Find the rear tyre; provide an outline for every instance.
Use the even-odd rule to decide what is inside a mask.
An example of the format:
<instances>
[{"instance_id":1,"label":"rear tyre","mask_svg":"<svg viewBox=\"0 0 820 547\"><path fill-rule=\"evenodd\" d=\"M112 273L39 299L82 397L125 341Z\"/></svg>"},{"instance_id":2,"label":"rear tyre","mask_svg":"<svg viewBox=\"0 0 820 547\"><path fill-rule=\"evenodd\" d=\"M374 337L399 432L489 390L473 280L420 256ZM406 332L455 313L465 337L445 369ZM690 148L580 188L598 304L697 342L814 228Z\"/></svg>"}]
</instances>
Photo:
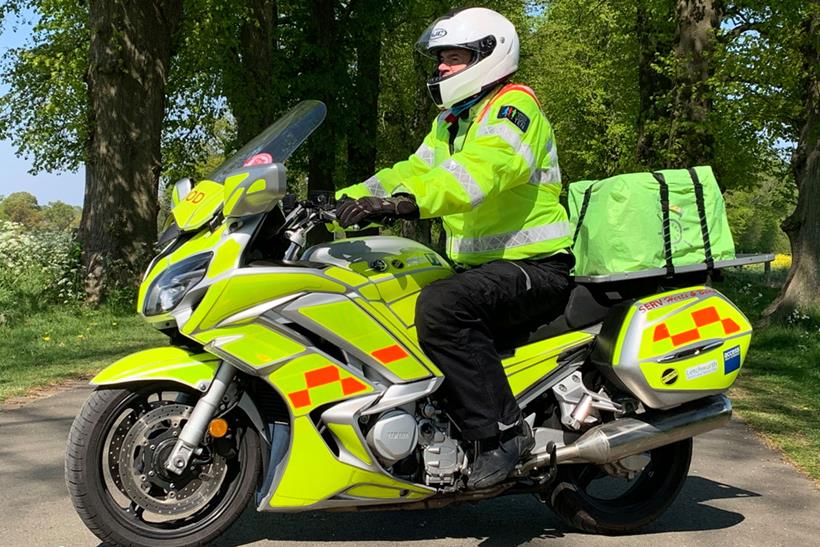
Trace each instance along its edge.
<instances>
[{"instance_id":1,"label":"rear tyre","mask_svg":"<svg viewBox=\"0 0 820 547\"><path fill-rule=\"evenodd\" d=\"M65 472L68 489L76 511L89 529L105 543L126 546L176 547L202 544L212 541L232 524L248 503L257 485L261 467L260 441L256 430L245 424L242 414L226 415L231 431L226 437L203 445L203 454L192 458L190 467L179 476L163 471L162 466L197 399L197 394L173 384L152 384L123 389L103 389L93 392L72 425L68 441Z\"/></svg>"},{"instance_id":2,"label":"rear tyre","mask_svg":"<svg viewBox=\"0 0 820 547\"><path fill-rule=\"evenodd\" d=\"M613 535L628 534L648 525L662 515L679 493L687 476L692 454L692 439L690 438L650 451L651 460L639 475L630 481L610 477L599 466L592 464L582 464L561 466L549 492L541 497L563 521L573 527L590 533Z\"/></svg>"}]
</instances>

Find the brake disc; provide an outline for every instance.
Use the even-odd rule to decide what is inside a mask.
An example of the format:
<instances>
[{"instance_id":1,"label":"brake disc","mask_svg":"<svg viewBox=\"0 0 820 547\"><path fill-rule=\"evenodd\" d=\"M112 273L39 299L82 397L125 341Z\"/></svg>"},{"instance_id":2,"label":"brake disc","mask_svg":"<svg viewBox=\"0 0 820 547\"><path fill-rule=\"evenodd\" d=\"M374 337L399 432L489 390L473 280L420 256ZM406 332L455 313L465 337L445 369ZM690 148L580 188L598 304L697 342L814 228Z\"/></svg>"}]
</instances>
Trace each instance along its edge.
<instances>
[{"instance_id":1,"label":"brake disc","mask_svg":"<svg viewBox=\"0 0 820 547\"><path fill-rule=\"evenodd\" d=\"M169 404L154 409L141 416L129 429L123 440L116 463L123 490L130 499L146 511L164 516L175 516L194 513L209 503L218 491L227 473L227 465L224 457L214 452L209 463L194 464L179 477L164 469L165 458L171 451L180 431L190 416L193 407L182 404Z\"/></svg>"}]
</instances>

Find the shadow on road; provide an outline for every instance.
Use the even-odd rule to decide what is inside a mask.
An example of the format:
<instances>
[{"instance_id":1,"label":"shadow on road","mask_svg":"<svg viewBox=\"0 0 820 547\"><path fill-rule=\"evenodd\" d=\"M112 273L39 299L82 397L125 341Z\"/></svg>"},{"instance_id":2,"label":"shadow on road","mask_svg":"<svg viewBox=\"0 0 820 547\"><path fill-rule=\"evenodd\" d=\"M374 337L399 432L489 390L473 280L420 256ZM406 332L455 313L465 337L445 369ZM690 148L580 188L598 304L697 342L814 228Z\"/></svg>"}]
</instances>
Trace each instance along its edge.
<instances>
[{"instance_id":1,"label":"shadow on road","mask_svg":"<svg viewBox=\"0 0 820 547\"><path fill-rule=\"evenodd\" d=\"M261 540L307 542L424 541L474 538L480 546L520 545L536 539L560 538L572 530L559 521L550 511L531 496L513 496L486 501L478 504L458 506L436 510L341 513L320 512L291 514L257 513L252 509L247 510L233 527L215 544L224 547L238 546ZM711 506L703 503L716 500L759 497L759 494L696 476L688 478L679 498L662 518L647 529L645 533L712 530L732 527L745 520L742 514Z\"/></svg>"}]
</instances>

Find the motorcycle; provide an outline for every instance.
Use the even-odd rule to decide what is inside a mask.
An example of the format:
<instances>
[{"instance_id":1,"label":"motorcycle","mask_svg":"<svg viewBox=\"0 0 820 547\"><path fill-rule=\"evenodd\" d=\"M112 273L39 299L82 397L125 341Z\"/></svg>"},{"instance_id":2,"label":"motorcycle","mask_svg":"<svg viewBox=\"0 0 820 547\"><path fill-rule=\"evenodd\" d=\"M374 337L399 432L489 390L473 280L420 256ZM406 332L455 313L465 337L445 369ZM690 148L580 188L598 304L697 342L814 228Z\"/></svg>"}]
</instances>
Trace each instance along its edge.
<instances>
[{"instance_id":1,"label":"motorcycle","mask_svg":"<svg viewBox=\"0 0 820 547\"><path fill-rule=\"evenodd\" d=\"M414 323L415 300L426 285L455 273L443 257L420 243L397 237L354 237L306 247L309 230L335 221L332 200L296 200L288 196L285 162L325 118L323 103L304 100L197 185L185 178L173 187L172 223L159 237L160 252L149 265L139 290L138 310L149 323L170 337L170 345L135 353L112 364L91 380L95 388L71 427L66 457L66 479L72 502L83 521L101 540L118 545L177 546L207 543L223 533L251 501L260 512L433 508L513 494L533 493L569 525L594 533L620 534L634 531L657 519L674 500L686 479L692 452L692 437L727 424L733 408L724 393L738 377L753 330L744 314L717 290L705 285L707 271L668 278L634 275L599 283L577 281L564 314L523 340L509 340L503 350L503 368L537 443L504 483L484 490L465 489L475 448L462 440L441 393L443 375L419 348Z\"/></svg>"}]
</instances>

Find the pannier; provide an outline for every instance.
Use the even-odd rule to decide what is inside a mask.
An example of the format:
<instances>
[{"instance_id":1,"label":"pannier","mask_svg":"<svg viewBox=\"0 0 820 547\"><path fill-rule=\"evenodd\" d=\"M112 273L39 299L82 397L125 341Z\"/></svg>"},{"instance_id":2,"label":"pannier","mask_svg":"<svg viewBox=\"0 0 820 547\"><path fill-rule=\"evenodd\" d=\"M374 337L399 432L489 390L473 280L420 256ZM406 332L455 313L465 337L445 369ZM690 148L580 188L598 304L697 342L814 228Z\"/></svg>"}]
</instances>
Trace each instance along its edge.
<instances>
[{"instance_id":1,"label":"pannier","mask_svg":"<svg viewBox=\"0 0 820 547\"><path fill-rule=\"evenodd\" d=\"M582 181L570 184L568 198L570 220L574 227L574 252L576 259L574 274L578 276L592 276L659 269L668 276L697 263L710 271L716 262L735 259L735 249L725 211L724 201L712 170L708 165L688 169L663 170L652 173L624 174L601 180Z\"/></svg>"}]
</instances>

